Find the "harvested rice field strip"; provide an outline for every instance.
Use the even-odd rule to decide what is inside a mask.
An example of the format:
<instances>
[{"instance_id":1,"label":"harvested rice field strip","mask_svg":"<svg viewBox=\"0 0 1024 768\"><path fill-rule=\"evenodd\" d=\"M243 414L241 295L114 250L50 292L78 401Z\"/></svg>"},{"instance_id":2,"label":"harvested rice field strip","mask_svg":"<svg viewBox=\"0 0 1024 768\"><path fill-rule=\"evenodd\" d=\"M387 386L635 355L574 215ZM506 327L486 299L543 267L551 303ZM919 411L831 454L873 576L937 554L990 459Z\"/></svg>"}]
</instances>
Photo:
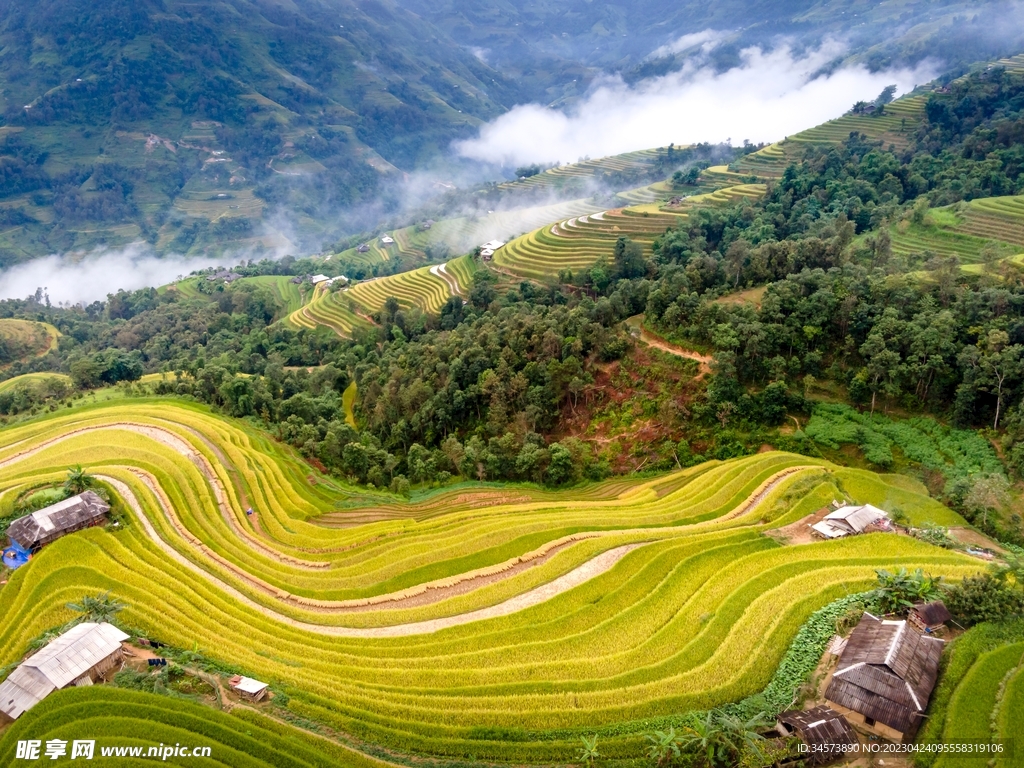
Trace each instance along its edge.
<instances>
[{"instance_id":1,"label":"harvested rice field strip","mask_svg":"<svg viewBox=\"0 0 1024 768\"><path fill-rule=\"evenodd\" d=\"M816 504L830 492L829 473L841 473L846 492L868 501L893 497L914 515L949 509L877 476L778 451L707 464L646 481L616 480L565 493L510 487L508 499L496 498L493 485L438 492L407 505L406 514L337 528L320 524L320 517L359 513L358 496L309 478L314 471L246 423L222 419L195 405L137 398L130 405L98 404L0 430L0 495L63 477L67 466L80 463L126 502L127 526L80 531L46 546L0 590L0 666L21 657L30 639L70 618L64 603L105 590L128 605L121 617L150 637L202 652L222 664L271 683L287 694L290 714L378 746L428 754L519 763L573 761L581 734L612 728L601 746L610 757L638 753L646 720L731 702L764 688L803 621L827 602L872 584L875 568L918 567L953 579L979 570L973 559L905 537L883 534L784 548L761 531Z\"/></svg>"}]
</instances>

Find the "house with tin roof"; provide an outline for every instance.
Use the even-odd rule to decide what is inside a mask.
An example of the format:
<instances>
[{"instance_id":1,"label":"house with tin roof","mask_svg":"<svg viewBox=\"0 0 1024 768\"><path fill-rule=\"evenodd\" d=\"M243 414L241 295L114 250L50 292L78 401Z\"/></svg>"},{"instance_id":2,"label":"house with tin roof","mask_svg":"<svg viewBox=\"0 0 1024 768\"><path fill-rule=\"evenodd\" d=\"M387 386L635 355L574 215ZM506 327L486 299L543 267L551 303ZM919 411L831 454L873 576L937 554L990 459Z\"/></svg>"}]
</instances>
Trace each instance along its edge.
<instances>
[{"instance_id":1,"label":"house with tin roof","mask_svg":"<svg viewBox=\"0 0 1024 768\"><path fill-rule=\"evenodd\" d=\"M940 659L944 644L940 639L920 633L905 620L887 620L865 613L847 641L825 693L826 703L840 713L854 726L896 742L911 741L919 728L937 679Z\"/></svg>"},{"instance_id":2,"label":"house with tin roof","mask_svg":"<svg viewBox=\"0 0 1024 768\"><path fill-rule=\"evenodd\" d=\"M0 723L15 720L54 691L74 686L78 687L90 685L122 661L123 655L121 643L129 639L128 635L109 623L91 623L86 622L74 626L24 661L0 685Z\"/></svg>"}]
</instances>

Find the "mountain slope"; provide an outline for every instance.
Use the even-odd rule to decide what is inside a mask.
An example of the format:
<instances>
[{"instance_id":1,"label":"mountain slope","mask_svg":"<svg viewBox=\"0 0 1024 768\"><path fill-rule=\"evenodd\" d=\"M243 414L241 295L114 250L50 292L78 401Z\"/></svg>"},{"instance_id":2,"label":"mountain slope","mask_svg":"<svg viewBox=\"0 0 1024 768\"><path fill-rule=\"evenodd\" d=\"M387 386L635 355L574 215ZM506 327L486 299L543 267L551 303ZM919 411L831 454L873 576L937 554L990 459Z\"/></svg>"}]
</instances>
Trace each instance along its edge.
<instances>
[{"instance_id":1,"label":"mountain slope","mask_svg":"<svg viewBox=\"0 0 1024 768\"><path fill-rule=\"evenodd\" d=\"M314 234L313 216L362 199L378 189L381 176L408 169L519 99L516 88L423 20L386 2L218 0L189 3L166 0L91 2L84 0L48 0L32 3L0 2L0 257L0 266L44 252L144 237L162 248L185 250L211 239L256 242L261 221L275 206L297 211L300 236L303 210Z\"/></svg>"}]
</instances>

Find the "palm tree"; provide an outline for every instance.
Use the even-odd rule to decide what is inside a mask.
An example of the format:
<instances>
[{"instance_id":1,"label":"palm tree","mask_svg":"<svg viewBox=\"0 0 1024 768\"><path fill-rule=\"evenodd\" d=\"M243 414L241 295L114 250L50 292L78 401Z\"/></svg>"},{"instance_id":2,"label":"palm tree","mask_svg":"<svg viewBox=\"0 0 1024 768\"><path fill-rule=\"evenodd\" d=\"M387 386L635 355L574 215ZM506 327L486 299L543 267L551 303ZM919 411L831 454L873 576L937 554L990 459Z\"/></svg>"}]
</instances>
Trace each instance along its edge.
<instances>
[{"instance_id":1,"label":"palm tree","mask_svg":"<svg viewBox=\"0 0 1024 768\"><path fill-rule=\"evenodd\" d=\"M63 487L70 497L82 493L89 488L93 486L95 480L79 465L68 469L68 475Z\"/></svg>"},{"instance_id":2,"label":"palm tree","mask_svg":"<svg viewBox=\"0 0 1024 768\"><path fill-rule=\"evenodd\" d=\"M80 614L72 623L76 624L84 622L109 623L126 605L111 597L109 590L96 596L85 596L77 603L67 603L65 607Z\"/></svg>"},{"instance_id":3,"label":"palm tree","mask_svg":"<svg viewBox=\"0 0 1024 768\"><path fill-rule=\"evenodd\" d=\"M579 751L581 760L589 766L592 767L594 763L600 756L597 746L598 736L593 734L589 739L584 736L580 736L583 746Z\"/></svg>"},{"instance_id":4,"label":"palm tree","mask_svg":"<svg viewBox=\"0 0 1024 768\"><path fill-rule=\"evenodd\" d=\"M665 765L673 759L680 757L680 746L674 728L670 727L667 731L661 731L646 735L646 738L650 743L647 749L647 756L659 766Z\"/></svg>"}]
</instances>

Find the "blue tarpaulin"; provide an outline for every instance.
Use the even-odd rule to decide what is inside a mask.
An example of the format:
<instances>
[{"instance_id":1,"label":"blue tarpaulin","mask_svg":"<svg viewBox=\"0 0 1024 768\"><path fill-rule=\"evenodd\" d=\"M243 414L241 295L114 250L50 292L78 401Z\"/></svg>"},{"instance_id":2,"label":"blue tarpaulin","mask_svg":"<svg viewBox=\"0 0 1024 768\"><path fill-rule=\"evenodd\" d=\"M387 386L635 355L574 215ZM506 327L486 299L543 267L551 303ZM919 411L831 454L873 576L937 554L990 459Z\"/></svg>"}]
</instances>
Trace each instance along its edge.
<instances>
[{"instance_id":1,"label":"blue tarpaulin","mask_svg":"<svg viewBox=\"0 0 1024 768\"><path fill-rule=\"evenodd\" d=\"M15 569L27 563L31 557L31 553L15 542L11 542L10 546L3 551L3 562L4 566L11 569Z\"/></svg>"}]
</instances>

